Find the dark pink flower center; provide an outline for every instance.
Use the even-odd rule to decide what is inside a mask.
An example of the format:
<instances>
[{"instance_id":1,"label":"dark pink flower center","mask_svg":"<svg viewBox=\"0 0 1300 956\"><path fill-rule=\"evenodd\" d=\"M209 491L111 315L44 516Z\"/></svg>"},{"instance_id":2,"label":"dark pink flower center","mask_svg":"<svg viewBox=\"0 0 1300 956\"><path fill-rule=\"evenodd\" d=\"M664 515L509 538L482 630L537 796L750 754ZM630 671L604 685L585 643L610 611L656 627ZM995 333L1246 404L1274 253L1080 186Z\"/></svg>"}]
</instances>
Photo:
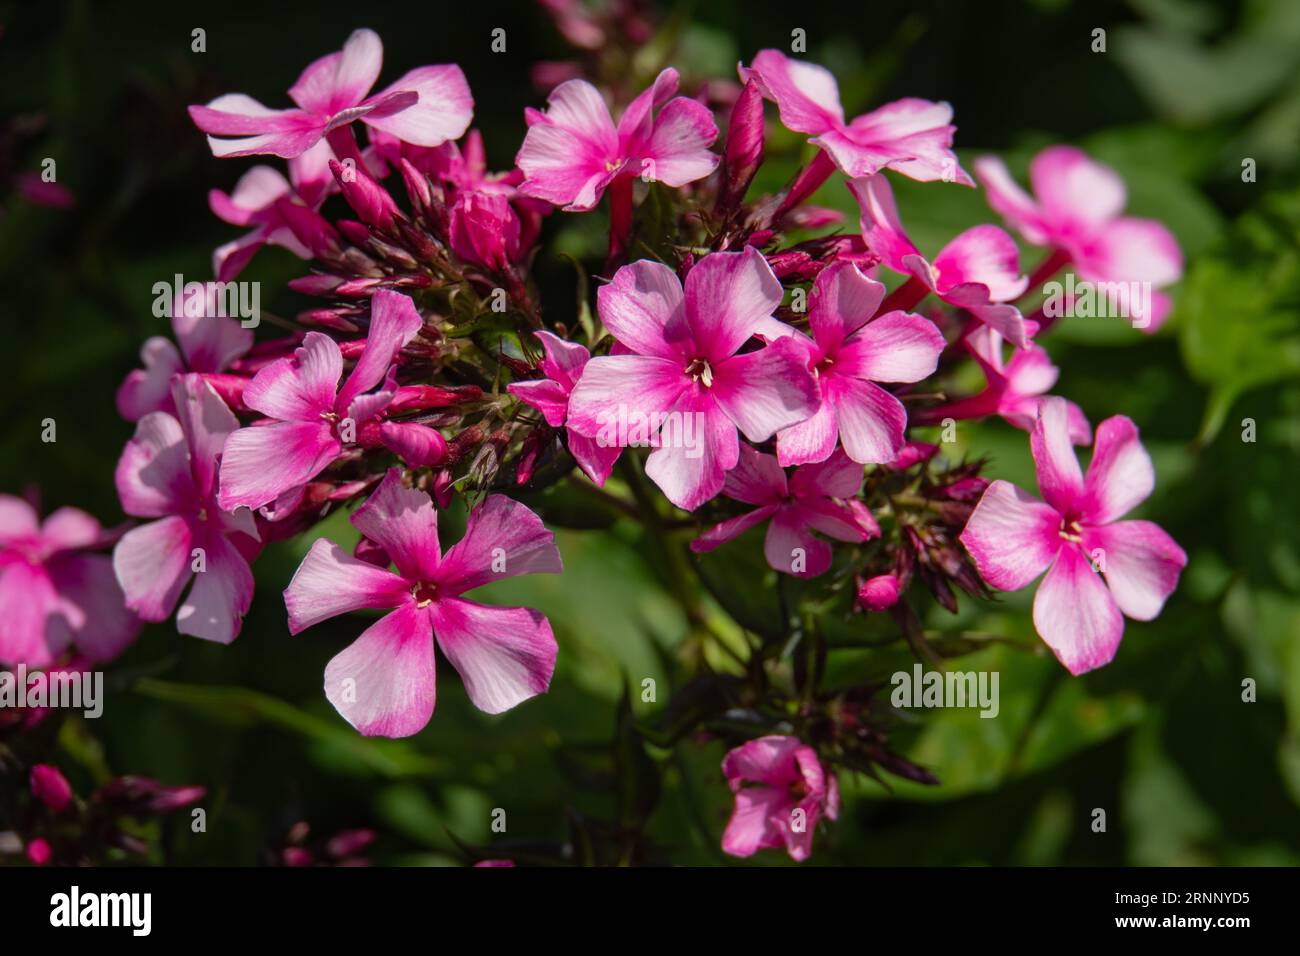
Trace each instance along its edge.
<instances>
[{"instance_id":1,"label":"dark pink flower center","mask_svg":"<svg viewBox=\"0 0 1300 956\"><path fill-rule=\"evenodd\" d=\"M1082 542L1082 533L1080 524L1078 518L1071 516L1064 516L1058 532L1062 539L1076 543Z\"/></svg>"},{"instance_id":2,"label":"dark pink flower center","mask_svg":"<svg viewBox=\"0 0 1300 956\"><path fill-rule=\"evenodd\" d=\"M685 369L686 374L704 387L711 387L713 380L713 375L711 367L706 359L702 358L695 358Z\"/></svg>"},{"instance_id":3,"label":"dark pink flower center","mask_svg":"<svg viewBox=\"0 0 1300 956\"><path fill-rule=\"evenodd\" d=\"M436 583L432 582L420 582L412 588L411 593L418 607L426 607L436 601L438 596L438 587Z\"/></svg>"}]
</instances>

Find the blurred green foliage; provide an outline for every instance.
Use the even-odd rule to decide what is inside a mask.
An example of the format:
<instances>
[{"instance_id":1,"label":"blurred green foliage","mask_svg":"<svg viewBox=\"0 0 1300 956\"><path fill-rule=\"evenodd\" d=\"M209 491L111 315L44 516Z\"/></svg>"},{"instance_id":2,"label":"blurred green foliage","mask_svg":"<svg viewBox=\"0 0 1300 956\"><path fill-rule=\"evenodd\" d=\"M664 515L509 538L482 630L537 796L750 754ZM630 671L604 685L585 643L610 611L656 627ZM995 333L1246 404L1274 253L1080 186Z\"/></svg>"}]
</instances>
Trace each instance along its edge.
<instances>
[{"instance_id":1,"label":"blurred green foliage","mask_svg":"<svg viewBox=\"0 0 1300 956\"><path fill-rule=\"evenodd\" d=\"M818 862L882 864L1300 864L1300 260L1296 144L1300 134L1300 6L1284 0L1221 4L1191 0L1108 2L873 3L847 15L839 4L756 5L729 0L672 11L679 67L688 80L731 72L736 61L806 28L809 57L835 69L848 113L905 94L953 101L962 160L996 149L1021 177L1031 154L1049 142L1074 141L1124 175L1133 213L1166 221L1190 261L1167 330L1147 338L1117 320L1063 321L1045 340L1062 373L1057 391L1079 402L1094 423L1119 412L1136 420L1157 464L1158 491L1140 510L1179 540L1191 557L1179 590L1156 622L1131 623L1113 665L1071 680L1034 637L1028 613L1032 590L926 617L934 631L1001 635L954 665L1001 672L1001 717L982 721L974 710L921 712L897 736L901 751L939 775L941 786L845 778L846 813L822 839ZM209 834L180 843L181 862L252 863L299 817L321 832L362 825L380 829L379 860L432 864L460 862L462 844L510 843L500 854L528 860L532 844L568 843L572 860L585 862L594 821L648 822L653 860L714 864L731 799L719 775L720 743L686 738L663 750L644 737L692 659L726 670L737 621L760 632L776 613L774 576L737 558L699 564L740 607L681 595L674 569L643 529L559 488L547 493L567 572L494 584L488 599L535 605L550 617L562 651L551 693L497 718L478 713L444 664L435 719L410 741L361 740L331 710L320 691L323 665L365 626L358 617L337 619L290 638L279 596L308 542L273 546L256 566L259 592L238 642L223 649L152 626L114 673L105 720L73 723L50 745L80 787L117 772L209 786ZM67 214L4 201L0 252L8 368L0 384L0 489L39 485L49 507L71 502L117 521L111 470L131 427L116 418L111 396L145 337L166 332L149 310L154 280L207 274L210 250L233 234L207 213L206 189L232 186L243 164L212 160L183 107L237 89L276 106L301 67L365 24L385 38L386 76L421 63L459 61L470 78L493 167L508 166L523 131L522 109L543 99L527 85L530 64L568 54L546 19L531 7L313 3L309 11L238 1L185 14L171 4L71 3L0 6L4 115L47 112L50 129L21 159L27 168L52 155L79 205ZM895 180L901 212L917 245L932 251L961 229L994 218L977 191ZM573 311L574 268L558 254L599 255L600 219L555 216L539 268L549 309ZM961 427L956 454L990 455L993 476L1034 487L1025 436L998 421ZM299 268L287 253L262 253L245 277L263 282L263 306L289 315L300 306L283 285ZM887 678L904 654L835 650L827 674L832 682ZM773 128L760 188L777 189L798 166L801 139ZM508 29L509 54L490 57L487 36L496 25ZM852 212L849 194L834 182L816 200ZM848 636L881 626L858 617L830 623ZM689 615L702 615L716 640L694 641ZM190 29L206 28L208 53L190 53ZM338 515L322 531L345 542L352 528ZM57 444L39 442L44 417L58 420ZM506 837L488 828L495 807L508 811ZM1091 832L1092 808L1107 809L1108 832ZM1090 51L1094 28L1107 29L1108 52ZM1257 182L1242 182L1243 158L1257 160ZM642 702L643 679L656 680L657 703ZM1243 680L1256 682L1258 701L1242 702Z\"/></svg>"}]
</instances>

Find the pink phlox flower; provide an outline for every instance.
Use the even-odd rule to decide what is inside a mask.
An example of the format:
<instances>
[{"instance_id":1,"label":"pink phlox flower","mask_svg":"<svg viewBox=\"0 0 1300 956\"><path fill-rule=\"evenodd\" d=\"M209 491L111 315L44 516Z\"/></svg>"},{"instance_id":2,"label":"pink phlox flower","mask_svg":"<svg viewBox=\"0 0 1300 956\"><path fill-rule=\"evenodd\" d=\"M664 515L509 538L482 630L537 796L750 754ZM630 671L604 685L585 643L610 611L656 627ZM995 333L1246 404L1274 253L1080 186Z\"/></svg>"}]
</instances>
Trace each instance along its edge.
<instances>
[{"instance_id":1,"label":"pink phlox flower","mask_svg":"<svg viewBox=\"0 0 1300 956\"><path fill-rule=\"evenodd\" d=\"M785 848L793 860L801 862L810 858L815 827L822 817L834 820L839 816L840 798L836 774L822 766L814 749L789 736L771 735L749 741L733 749L723 758L722 771L735 797L733 812L722 837L722 850L731 856L748 857L763 848Z\"/></svg>"},{"instance_id":2,"label":"pink phlox flower","mask_svg":"<svg viewBox=\"0 0 1300 956\"><path fill-rule=\"evenodd\" d=\"M955 128L951 123L953 112L950 104L914 98L900 99L846 122L835 77L828 69L812 63L790 59L780 51L769 49L758 52L749 68L740 67L741 80L755 79L764 97L777 103L782 125L793 131L808 134L812 143L820 147L849 178L874 175L887 167L919 181L954 181L973 186L975 181L962 169L951 147Z\"/></svg>"},{"instance_id":3,"label":"pink phlox flower","mask_svg":"<svg viewBox=\"0 0 1300 956\"><path fill-rule=\"evenodd\" d=\"M584 346L566 341L547 331L539 331L535 334L542 344L543 356L538 367L545 378L515 382L508 385L507 390L543 415L544 420L553 428L562 428L566 425L570 395L590 358L590 353ZM566 435L567 447L582 471L597 485L603 486L622 451L620 446L603 446L596 440L569 430Z\"/></svg>"},{"instance_id":4,"label":"pink phlox flower","mask_svg":"<svg viewBox=\"0 0 1300 956\"><path fill-rule=\"evenodd\" d=\"M252 330L242 326L239 320L220 314L219 293L215 282L203 283L202 292L193 294L184 290L170 304L168 313L177 345L163 336L150 336L139 351L144 367L128 373L116 392L116 409L125 420L135 422L151 411L176 411L172 402L172 383L174 376L188 372L211 374L222 373L252 348L254 337Z\"/></svg>"},{"instance_id":5,"label":"pink phlox flower","mask_svg":"<svg viewBox=\"0 0 1300 956\"><path fill-rule=\"evenodd\" d=\"M365 736L409 737L425 726L433 713L436 695L434 641L460 675L472 704L488 713L500 713L548 689L558 650L549 622L540 612L528 608L487 606L464 599L463 593L508 577L538 572L559 573L563 566L552 535L530 509L506 496L492 495L470 513L465 536L444 555L438 541L436 508L424 492L404 487L399 469L391 469L373 495L350 518L365 537L384 549L397 572L351 555L326 538L316 540L284 593L292 634L329 618L362 608L393 609L329 662L325 672L325 694L341 715Z\"/></svg>"},{"instance_id":6,"label":"pink phlox flower","mask_svg":"<svg viewBox=\"0 0 1300 956\"><path fill-rule=\"evenodd\" d=\"M126 608L123 593L114 576L110 557L94 553L114 540L93 516L73 507L60 507L40 522L36 509L24 499L0 493L0 663L47 669L71 649L93 662L106 662L118 656L134 641L141 622Z\"/></svg>"},{"instance_id":7,"label":"pink phlox flower","mask_svg":"<svg viewBox=\"0 0 1300 956\"><path fill-rule=\"evenodd\" d=\"M960 537L986 583L1004 592L1022 589L1046 571L1032 604L1035 629L1066 668L1076 676L1112 661L1122 637L1124 616L1143 621L1155 619L1175 587L1188 558L1168 534L1149 520L1117 520L1148 497L1154 486L1154 469L1131 419L1116 415L1098 424L1094 452L1086 474L1082 474L1070 441L1068 406L1063 398L1043 399L1030 439L1042 501L1004 480L991 482Z\"/></svg>"},{"instance_id":8,"label":"pink phlox flower","mask_svg":"<svg viewBox=\"0 0 1300 956\"><path fill-rule=\"evenodd\" d=\"M344 358L337 342L322 333L308 332L293 357L279 359L260 370L244 390L243 399L248 407L266 416L271 422L242 428L229 437L221 464L219 500L228 511L242 505L255 509L308 482L343 453L346 441L354 441L362 426L380 419L396 391L389 371L398 353L422 328L423 320L410 297L382 288L371 297L371 320L366 344L353 370L339 389Z\"/></svg>"},{"instance_id":9,"label":"pink phlox flower","mask_svg":"<svg viewBox=\"0 0 1300 956\"><path fill-rule=\"evenodd\" d=\"M683 285L674 271L660 263L642 260L619 269L612 281L598 291L598 313L622 353L590 359L569 399L567 428L607 446L651 445L645 472L676 506L692 511L722 490L725 473L736 466L739 456L738 430L756 444L816 412L820 396L803 347L785 336L750 352L740 348L775 321L771 315L781 302L783 290L763 256L750 246L741 252L708 254L692 267Z\"/></svg>"},{"instance_id":10,"label":"pink phlox flower","mask_svg":"<svg viewBox=\"0 0 1300 956\"><path fill-rule=\"evenodd\" d=\"M583 79L568 80L551 91L546 112L529 111L529 128L515 162L525 177L518 190L524 195L544 199L569 211L592 210L611 181L620 176L639 177L679 187L711 174L720 158L708 150L719 134L709 109L694 100L676 95L679 75L670 67L661 72L652 86L633 100L615 126L601 92Z\"/></svg>"},{"instance_id":11,"label":"pink phlox flower","mask_svg":"<svg viewBox=\"0 0 1300 956\"><path fill-rule=\"evenodd\" d=\"M189 106L189 113L198 128L206 132L213 154L222 158L272 153L289 160L305 153L329 133L357 121L418 146L433 147L462 136L472 119L473 100L462 70L456 65L425 66L412 70L379 93L367 97L382 68L382 42L375 32L362 28L351 33L342 50L319 58L305 69L288 93L298 108L273 111L245 94L226 94L203 106Z\"/></svg>"},{"instance_id":12,"label":"pink phlox flower","mask_svg":"<svg viewBox=\"0 0 1300 956\"><path fill-rule=\"evenodd\" d=\"M225 442L239 427L238 420L213 389L196 374L178 376L173 385L173 401L177 415L154 411L141 418L116 467L115 481L124 512L137 518L154 519L127 532L115 546L112 565L129 607L147 621L164 621L180 603L176 616L177 632L224 644L234 641L252 600L254 582L249 563L261 547L253 514L247 508L224 509L216 499L218 468ZM193 584L183 601L180 596L192 579Z\"/></svg>"},{"instance_id":13,"label":"pink phlox flower","mask_svg":"<svg viewBox=\"0 0 1300 956\"><path fill-rule=\"evenodd\" d=\"M1028 286L1028 277L1019 273L1019 253L1013 238L1003 230L989 224L972 227L955 237L930 261L923 257L908 237L901 222L891 188L883 175L852 180L848 185L860 205L863 242L893 271L916 278L931 292L952 305L968 310L975 318L1023 349L1037 327L1027 324L1018 310L1008 303L1020 297Z\"/></svg>"},{"instance_id":14,"label":"pink phlox flower","mask_svg":"<svg viewBox=\"0 0 1300 956\"><path fill-rule=\"evenodd\" d=\"M781 430L777 437L777 457L782 466L825 461L840 443L852 460L866 465L892 462L905 444L907 412L899 399L875 383L880 382L914 383L933 373L945 344L942 335L931 321L899 310L873 317L884 298L884 286L863 274L851 261L837 260L819 273L813 287L808 316L813 338L791 329L788 336L805 350L808 367L816 373L823 402L810 418ZM774 326L768 326L774 335L781 331Z\"/></svg>"},{"instance_id":15,"label":"pink phlox flower","mask_svg":"<svg viewBox=\"0 0 1300 956\"><path fill-rule=\"evenodd\" d=\"M863 481L863 468L839 450L823 462L797 468L788 479L774 456L763 454L748 445L741 445L739 464L728 472L722 494L755 507L752 511L722 522L690 543L696 553L708 552L768 520L764 551L769 566L780 572L804 578L817 577L829 569L833 558L831 544L813 535L814 530L838 541L860 543L880 535L880 527L868 508L856 497Z\"/></svg>"},{"instance_id":16,"label":"pink phlox flower","mask_svg":"<svg viewBox=\"0 0 1300 956\"><path fill-rule=\"evenodd\" d=\"M1129 283L1148 283L1156 289L1178 282L1183 272L1183 254L1171 232L1158 221L1121 215L1127 200L1125 183L1113 169L1095 161L1076 147L1057 145L1039 152L1030 163L1031 198L1015 181L1000 158L983 156L974 165L992 207L1030 243L1062 249L1084 280L1100 283L1116 283L1117 306L1125 310L1122 314L1147 320L1138 326L1151 333L1162 324L1171 309L1169 295L1155 290L1150 296L1151 316L1142 315L1143 296L1133 297Z\"/></svg>"}]
</instances>

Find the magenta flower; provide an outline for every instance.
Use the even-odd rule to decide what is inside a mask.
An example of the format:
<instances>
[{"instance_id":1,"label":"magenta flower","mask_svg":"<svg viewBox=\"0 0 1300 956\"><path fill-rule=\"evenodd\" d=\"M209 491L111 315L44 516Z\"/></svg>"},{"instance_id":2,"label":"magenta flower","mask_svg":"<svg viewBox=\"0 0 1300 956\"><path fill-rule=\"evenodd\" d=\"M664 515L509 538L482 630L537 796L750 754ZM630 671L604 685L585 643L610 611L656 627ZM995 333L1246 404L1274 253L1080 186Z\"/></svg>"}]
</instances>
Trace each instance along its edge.
<instances>
[{"instance_id":1,"label":"magenta flower","mask_svg":"<svg viewBox=\"0 0 1300 956\"><path fill-rule=\"evenodd\" d=\"M382 547L396 566L397 573L351 556L329 540L317 539L284 593L291 634L332 617L361 608L393 608L329 663L325 672L325 694L341 715L363 735L397 737L413 735L427 724L435 706L434 641L461 676L473 705L488 713L500 713L548 689L558 649L548 621L540 612L526 608L489 607L463 599L462 593L506 577L539 572L558 573L563 569L553 536L527 506L495 494L471 512L464 537L443 556L438 540L436 511L426 493L403 486L399 469L391 469L373 495L350 519L366 538Z\"/></svg>"},{"instance_id":2,"label":"magenta flower","mask_svg":"<svg viewBox=\"0 0 1300 956\"><path fill-rule=\"evenodd\" d=\"M214 390L197 375L184 375L174 381L173 399L177 415L153 411L139 421L134 437L127 443L115 471L116 486L124 511L135 517L157 519L128 531L114 548L113 567L129 607L146 621L163 621L172 614L186 585L194 581L176 616L178 632L225 644L235 640L255 589L249 561L257 553L259 536L252 513L246 509L223 510L216 498L218 463L228 436L238 428L238 421Z\"/></svg>"},{"instance_id":3,"label":"magenta flower","mask_svg":"<svg viewBox=\"0 0 1300 956\"><path fill-rule=\"evenodd\" d=\"M958 420L998 415L1014 426L1028 432L1033 429L1043 397L1057 381L1059 370L1042 347L1031 344L1028 348L1015 350L1010 360L1004 362L1002 338L987 327L980 327L967 337L964 343L982 369L987 382L986 388L976 395L924 409L914 414L913 420L920 424L936 424L949 417ZM1082 410L1074 402L1067 402L1070 438L1074 445L1088 445L1091 441L1091 427Z\"/></svg>"},{"instance_id":4,"label":"magenta flower","mask_svg":"<svg viewBox=\"0 0 1300 956\"><path fill-rule=\"evenodd\" d=\"M782 466L826 461L839 442L852 460L862 464L894 462L904 445L907 414L902 403L875 382L916 382L933 373L945 344L941 334L931 321L897 310L873 318L884 296L884 286L866 277L852 262L837 260L819 274L813 286L809 317L813 339L796 332L792 340L800 343L820 385L822 404L812 416L780 431L777 437L777 457Z\"/></svg>"},{"instance_id":5,"label":"magenta flower","mask_svg":"<svg viewBox=\"0 0 1300 956\"><path fill-rule=\"evenodd\" d=\"M917 181L954 181L973 186L974 182L960 166L951 148L954 130L951 105L914 98L899 99L846 123L836 80L831 72L820 65L791 59L775 49L760 50L747 70L742 68L742 80L755 79L765 97L777 104L783 126L793 131L808 134L812 143L820 147L849 178L872 175L888 167Z\"/></svg>"},{"instance_id":6,"label":"magenta flower","mask_svg":"<svg viewBox=\"0 0 1300 956\"><path fill-rule=\"evenodd\" d=\"M1188 559L1182 549L1157 524L1140 520L1116 520L1148 497L1155 484L1151 459L1140 443L1136 426L1125 416L1113 416L1098 425L1094 450L1086 475L1082 475L1070 442L1067 405L1063 398L1043 399L1030 440L1043 502L1004 480L994 481L985 492L960 537L986 583L1004 592L1021 589L1047 570L1033 602L1033 620L1039 634L1072 675L1088 671L1112 661L1123 634L1123 616L1148 622L1158 616Z\"/></svg>"},{"instance_id":7,"label":"magenta flower","mask_svg":"<svg viewBox=\"0 0 1300 956\"><path fill-rule=\"evenodd\" d=\"M239 321L218 314L217 291L214 283L204 283L202 295L181 293L170 305L170 321L179 348L164 336L153 336L146 340L139 353L145 368L129 372L116 392L116 409L125 420L135 422L151 411L176 411L172 402L173 377L188 371L208 375L221 373L253 346L253 331L242 326Z\"/></svg>"},{"instance_id":8,"label":"magenta flower","mask_svg":"<svg viewBox=\"0 0 1300 956\"><path fill-rule=\"evenodd\" d=\"M114 659L134 641L141 622L126 608L123 593L114 577L111 561L106 555L88 553L111 543L112 538L89 513L70 507L59 508L41 523L33 506L21 498L0 494L0 631L0 663L45 669L72 647L95 663Z\"/></svg>"},{"instance_id":9,"label":"magenta flower","mask_svg":"<svg viewBox=\"0 0 1300 956\"><path fill-rule=\"evenodd\" d=\"M802 862L811 855L814 829L822 816L835 820L838 816L840 800L836 775L822 766L813 748L802 744L796 737L772 735L749 741L730 751L723 759L722 770L735 797L735 806L722 838L722 850L731 856L748 857L761 849L784 847L794 860Z\"/></svg>"},{"instance_id":10,"label":"magenta flower","mask_svg":"<svg viewBox=\"0 0 1300 956\"><path fill-rule=\"evenodd\" d=\"M902 226L891 189L884 175L852 180L848 185L860 205L863 242L892 270L911 277L921 284L920 295L930 291L949 303L963 309L1019 347L1026 347L1035 328L1027 326L1019 310L1007 303L1020 297L1028 286L1028 277L1019 274L1019 253L1012 237L996 226L982 225L966 230L950 241L930 262L919 253Z\"/></svg>"},{"instance_id":11,"label":"magenta flower","mask_svg":"<svg viewBox=\"0 0 1300 956\"><path fill-rule=\"evenodd\" d=\"M546 378L512 383L506 387L510 393L540 412L550 427L561 428L566 424L571 391L579 380L590 357L589 351L581 345L564 341L548 331L539 331L534 334L541 340L544 354L538 368ZM602 445L596 440L569 430L567 434L567 447L581 469L597 485L603 486L622 450L618 445Z\"/></svg>"},{"instance_id":12,"label":"magenta flower","mask_svg":"<svg viewBox=\"0 0 1300 956\"><path fill-rule=\"evenodd\" d=\"M760 442L817 411L818 391L803 348L788 338L779 338L759 350L736 354L759 331L778 324L772 315L782 299L783 288L762 255L750 246L742 252L709 254L692 267L683 286L675 273L663 264L642 260L619 269L612 282L598 290L598 313L623 353L591 359L568 400L568 428L607 446L653 445L645 471L676 506L692 511L722 490L725 473L738 464L740 429L751 442Z\"/></svg>"},{"instance_id":13,"label":"magenta flower","mask_svg":"<svg viewBox=\"0 0 1300 956\"><path fill-rule=\"evenodd\" d=\"M73 795L70 784L58 768L47 764L34 764L29 772L29 782L32 795L56 813L61 813L72 803Z\"/></svg>"},{"instance_id":14,"label":"magenta flower","mask_svg":"<svg viewBox=\"0 0 1300 956\"><path fill-rule=\"evenodd\" d=\"M863 479L863 467L838 451L823 462L798 468L788 480L775 457L758 452L749 445L741 445L739 464L726 475L723 495L755 506L754 510L718 524L690 544L695 553L708 552L765 521L769 521L764 550L770 568L805 579L819 576L829 569L832 559L831 545L813 535L814 530L840 541L863 542L880 535L880 527L865 504L856 498Z\"/></svg>"},{"instance_id":15,"label":"magenta flower","mask_svg":"<svg viewBox=\"0 0 1300 956\"><path fill-rule=\"evenodd\" d=\"M196 125L206 133L214 156L222 157L272 154L288 159L303 155L329 133L357 121L416 145L431 147L462 136L472 119L473 100L461 69L456 65L426 66L412 70L377 95L366 97L379 75L382 64L382 41L371 29L353 31L341 51L321 57L306 68L288 93L298 109L272 110L245 94L226 94L203 106L189 106L189 114Z\"/></svg>"},{"instance_id":16,"label":"magenta flower","mask_svg":"<svg viewBox=\"0 0 1300 956\"><path fill-rule=\"evenodd\" d=\"M593 209L606 189L617 177L641 177L677 188L711 174L720 158L708 150L719 134L708 109L692 99L674 96L678 87L678 73L670 68L660 73L654 84L630 104L616 127L599 90L584 80L567 80L550 93L546 113L529 112L530 126L515 161L525 178L518 191L575 212Z\"/></svg>"},{"instance_id":17,"label":"magenta flower","mask_svg":"<svg viewBox=\"0 0 1300 956\"><path fill-rule=\"evenodd\" d=\"M226 511L242 505L256 509L303 485L343 453L345 441L354 441L362 426L378 420L392 399L396 388L387 383L376 392L368 391L384 381L397 354L422 328L423 320L409 297L383 288L371 297L371 320L366 345L348 379L338 388L344 359L337 342L322 333L308 332L293 357L280 359L262 369L245 388L242 398L248 407L267 416L273 421L240 429L229 437L221 463L219 500Z\"/></svg>"},{"instance_id":18,"label":"magenta flower","mask_svg":"<svg viewBox=\"0 0 1300 956\"><path fill-rule=\"evenodd\" d=\"M1029 243L1056 248L1085 280L1101 283L1148 283L1157 289L1178 282L1183 272L1183 257L1176 240L1165 226L1154 220L1121 216L1127 198L1124 182L1114 170L1091 159L1080 149L1063 145L1050 147L1036 155L1029 166L1033 198L1021 189L1000 159L991 156L981 157L974 166L993 209L1000 213ZM1143 314L1142 296L1133 297L1127 285L1116 286L1119 304L1138 326L1151 333L1163 323L1171 307L1167 293L1151 292L1149 317Z\"/></svg>"}]
</instances>

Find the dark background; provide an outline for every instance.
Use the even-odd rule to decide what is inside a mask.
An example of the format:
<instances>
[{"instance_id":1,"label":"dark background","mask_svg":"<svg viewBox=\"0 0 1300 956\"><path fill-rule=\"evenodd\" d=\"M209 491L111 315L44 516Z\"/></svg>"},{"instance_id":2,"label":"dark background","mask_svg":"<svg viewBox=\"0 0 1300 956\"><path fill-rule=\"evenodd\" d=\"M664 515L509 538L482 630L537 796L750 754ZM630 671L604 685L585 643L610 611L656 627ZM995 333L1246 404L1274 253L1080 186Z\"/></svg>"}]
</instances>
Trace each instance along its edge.
<instances>
[{"instance_id":1,"label":"dark background","mask_svg":"<svg viewBox=\"0 0 1300 956\"><path fill-rule=\"evenodd\" d=\"M1300 514L1295 495L1300 444L1300 284L1297 280L1296 142L1300 132L1300 5L1281 0L1240 4L1150 0L1128 3L1004 2L970 3L702 3L662 9L681 34L673 57L688 86L770 46L788 48L791 28L807 30L809 58L835 69L849 116L904 94L952 102L963 161L985 150L1002 153L1019 176L1038 147L1073 141L1119 169L1130 186L1130 211L1167 221L1189 257L1170 326L1152 339L1119 324L1061 323L1047 343L1063 372L1057 391L1079 402L1094 423L1120 411L1137 421L1158 468L1157 492L1141 512L1169 529L1192 557L1179 590L1156 623L1130 623L1114 665L1072 681L1048 655L1004 648L982 651L962 666L1002 673L1001 719L982 722L971 712L926 713L901 737L906 753L943 779L938 788L844 780L847 810L814 859L828 863L1278 863L1300 862ZM38 484L47 509L73 503L117 523L112 467L132 428L115 414L112 396L146 336L169 332L150 310L154 281L209 276L211 250L237 233L208 212L206 190L231 187L252 160L215 161L183 109L224 92L245 92L276 108L301 69L362 25L377 29L386 47L381 86L416 65L457 61L468 75L492 168L507 169L523 133L522 108L544 102L528 76L533 63L572 55L540 9L505 3L109 3L0 4L0 115L45 115L45 131L8 149L4 177L53 157L78 206L66 212L24 205L0 183L0 319L6 363L0 382L0 489L14 494ZM604 760L623 680L654 676L665 690L679 676L686 622L655 577L636 532L621 526L599 533L560 532L566 575L499 585L496 596L537 606L551 617L562 651L551 693L496 719L475 712L444 664L435 718L415 739L363 741L331 709L320 692L324 663L362 629L359 618L340 619L289 638L279 597L308 542L278 544L257 563L258 593L239 640L222 649L153 625L115 670L104 719L64 721L49 751L83 793L110 774L131 772L210 787L208 834L183 834L167 852L176 862L258 862L297 818L318 831L373 825L382 861L444 863L461 860L452 838L485 844L492 808L508 810L507 840L565 840L576 814L608 818L613 800ZM718 841L730 802L718 770L720 744L691 741L655 755L665 769L663 798L649 828L657 861L721 863ZM917 245L931 252L962 228L995 218L976 191L898 183L899 207ZM963 450L993 455L993 474L1033 487L1024 435L998 422L962 428ZM1028 591L926 623L1031 638ZM286 252L265 250L241 278L262 282L262 309L290 315L304 304L283 286L302 266ZM798 165L800 141L773 128L762 186L777 187ZM545 240L596 256L601 231L553 215ZM572 272L546 251L537 265L552 310L572 301ZM837 666L845 679L881 671L870 654L847 652ZM818 199L849 210L847 194L836 184ZM507 29L507 54L488 51L493 28ZM58 442L40 442L43 418L57 420ZM1241 182L1242 158L1257 160L1257 182ZM1107 810L1107 833L1090 830L1093 808ZM206 53L190 52L193 28L206 29ZM1090 50L1096 27L1107 30L1107 53ZM1256 682L1258 702L1242 702L1242 680ZM1255 420L1256 442L1242 441L1242 419ZM348 525L335 519L325 531L346 539Z\"/></svg>"}]
</instances>

